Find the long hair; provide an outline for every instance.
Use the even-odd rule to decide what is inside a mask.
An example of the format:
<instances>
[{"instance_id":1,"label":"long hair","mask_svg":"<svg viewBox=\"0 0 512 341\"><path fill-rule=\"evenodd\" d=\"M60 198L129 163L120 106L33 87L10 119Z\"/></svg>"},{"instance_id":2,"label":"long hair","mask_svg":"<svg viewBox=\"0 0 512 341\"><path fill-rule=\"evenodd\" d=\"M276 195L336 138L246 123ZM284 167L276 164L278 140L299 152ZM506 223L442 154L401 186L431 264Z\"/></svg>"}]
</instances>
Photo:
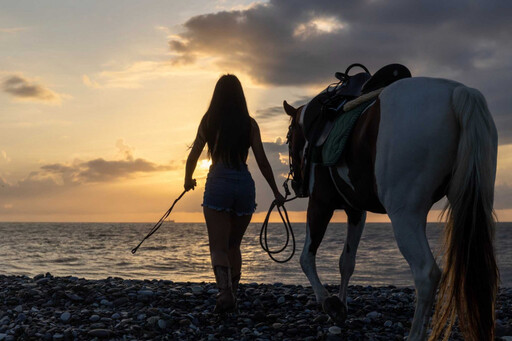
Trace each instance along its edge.
<instances>
[{"instance_id":1,"label":"long hair","mask_svg":"<svg viewBox=\"0 0 512 341\"><path fill-rule=\"evenodd\" d=\"M217 81L209 107L205 115L206 123L206 139L208 146L208 154L215 162L220 161L233 168L238 168L246 161L250 144L250 136L251 124L246 102L241 83L235 75L228 74L223 76Z\"/></svg>"}]
</instances>

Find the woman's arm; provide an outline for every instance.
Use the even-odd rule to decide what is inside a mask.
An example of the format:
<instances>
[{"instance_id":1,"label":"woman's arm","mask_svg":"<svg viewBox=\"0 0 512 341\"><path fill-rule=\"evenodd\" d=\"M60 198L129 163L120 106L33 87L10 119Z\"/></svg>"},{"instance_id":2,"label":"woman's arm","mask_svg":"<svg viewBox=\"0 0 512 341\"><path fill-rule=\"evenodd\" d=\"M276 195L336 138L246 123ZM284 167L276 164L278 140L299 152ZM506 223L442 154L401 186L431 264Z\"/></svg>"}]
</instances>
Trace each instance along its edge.
<instances>
[{"instance_id":1,"label":"woman's arm","mask_svg":"<svg viewBox=\"0 0 512 341\"><path fill-rule=\"evenodd\" d=\"M201 122L194 142L186 162L186 169L184 187L186 191L195 188L196 182L192 177L194 171L198 160L206 143L205 125L205 121L204 116Z\"/></svg>"},{"instance_id":2,"label":"woman's arm","mask_svg":"<svg viewBox=\"0 0 512 341\"><path fill-rule=\"evenodd\" d=\"M262 142L259 128L255 120L251 118L252 129L251 130L251 147L253 151L256 161L261 172L264 177L268 183L279 205L284 204L284 198L279 191L276 185L275 180L271 166L266 156L263 146Z\"/></svg>"}]
</instances>

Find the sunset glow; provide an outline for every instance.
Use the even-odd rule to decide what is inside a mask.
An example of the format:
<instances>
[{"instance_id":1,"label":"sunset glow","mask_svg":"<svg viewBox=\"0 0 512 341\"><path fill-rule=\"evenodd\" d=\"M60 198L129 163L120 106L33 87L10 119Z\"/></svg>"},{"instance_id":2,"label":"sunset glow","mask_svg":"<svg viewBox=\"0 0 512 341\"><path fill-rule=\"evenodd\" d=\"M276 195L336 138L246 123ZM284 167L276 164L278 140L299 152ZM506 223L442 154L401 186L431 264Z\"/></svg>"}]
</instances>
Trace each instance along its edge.
<instances>
[{"instance_id":1,"label":"sunset glow","mask_svg":"<svg viewBox=\"0 0 512 341\"><path fill-rule=\"evenodd\" d=\"M289 120L282 109L283 99L294 105L302 105L334 80L334 72L344 70L350 63L361 62L374 72L385 63L399 62L408 66L414 75L451 78L481 90L487 99L499 130L500 141L495 205L500 221L512 220L512 151L510 133L510 99L505 87L510 77L510 39L488 33L494 26L484 18L481 30L475 27L474 20L448 17L435 28L424 29L424 20L411 18L406 30L397 23L393 6L382 8L380 2L363 3L342 10L336 6L304 3L299 7L273 1L230 0L158 1L129 1L42 2L4 2L0 17L0 221L154 221L182 191L186 159L199 123L207 108L217 79L224 73L236 73L243 85L250 113L259 123L265 148L279 186L288 172L288 150L285 141ZM201 203L205 180L211 161L203 154L194 174L199 186L186 195L173 212L175 221L203 221ZM254 221L261 221L273 198L250 153L249 168L255 180L258 206ZM307 200L289 203L292 219L304 222ZM368 220L387 221L386 215L371 215ZM334 221L345 221L345 214L335 214ZM389 28L389 36L380 32L383 25ZM451 33L439 32L440 27L454 29ZM365 17L358 6L369 6ZM422 17L422 10L410 15ZM429 219L436 220L437 214L432 213ZM436 204L434 213L443 207Z\"/></svg>"}]
</instances>

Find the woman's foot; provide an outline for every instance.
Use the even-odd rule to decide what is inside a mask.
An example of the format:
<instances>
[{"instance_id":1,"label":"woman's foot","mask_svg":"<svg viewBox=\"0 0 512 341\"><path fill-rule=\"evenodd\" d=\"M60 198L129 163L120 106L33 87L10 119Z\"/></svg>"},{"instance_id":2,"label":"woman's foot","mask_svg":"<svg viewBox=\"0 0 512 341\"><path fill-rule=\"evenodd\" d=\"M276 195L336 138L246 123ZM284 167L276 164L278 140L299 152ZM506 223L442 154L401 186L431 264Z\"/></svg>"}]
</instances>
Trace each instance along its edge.
<instances>
[{"instance_id":1,"label":"woman's foot","mask_svg":"<svg viewBox=\"0 0 512 341\"><path fill-rule=\"evenodd\" d=\"M217 314L229 312L233 312L236 307L236 301L232 289L232 283L231 272L229 267L221 266L214 266L214 272L219 293L217 296L217 300L216 305L213 312Z\"/></svg>"}]
</instances>

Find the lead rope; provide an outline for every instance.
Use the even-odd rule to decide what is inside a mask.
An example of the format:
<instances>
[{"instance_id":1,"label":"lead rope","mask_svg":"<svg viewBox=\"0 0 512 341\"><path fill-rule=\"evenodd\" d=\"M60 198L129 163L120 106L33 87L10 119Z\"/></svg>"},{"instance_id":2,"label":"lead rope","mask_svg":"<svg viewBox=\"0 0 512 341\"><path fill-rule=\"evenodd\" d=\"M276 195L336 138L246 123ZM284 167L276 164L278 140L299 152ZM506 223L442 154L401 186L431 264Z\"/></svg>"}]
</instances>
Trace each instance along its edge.
<instances>
[{"instance_id":1,"label":"lead rope","mask_svg":"<svg viewBox=\"0 0 512 341\"><path fill-rule=\"evenodd\" d=\"M165 220L169 215L176 204L184 195L187 191L188 190L184 190L178 198L174 201L172 205L160 219L153 227L150 231L135 248L132 249L130 253L135 254L140 246L141 246L143 242L156 232L161 226Z\"/></svg>"},{"instance_id":2,"label":"lead rope","mask_svg":"<svg viewBox=\"0 0 512 341\"><path fill-rule=\"evenodd\" d=\"M295 255L296 245L295 238L288 214L284 204L282 206L282 212L280 206L278 206L274 200L271 205L268 211L264 221L261 228L260 235L260 244L262 248L269 256L272 260L278 263L285 263L289 261ZM272 212L275 207L277 207L280 216L285 228L286 234L286 240L285 244L281 249L273 251L269 249L268 242L268 225L270 216ZM292 250L290 254L286 259L282 260L277 259L273 256L284 251L288 246L290 239L290 235L292 240ZM285 203L296 199L298 197L296 196L290 199L286 199L291 193L290 192L288 186L288 182L290 178L292 172L290 172L287 178L283 184L285 190Z\"/></svg>"}]
</instances>

